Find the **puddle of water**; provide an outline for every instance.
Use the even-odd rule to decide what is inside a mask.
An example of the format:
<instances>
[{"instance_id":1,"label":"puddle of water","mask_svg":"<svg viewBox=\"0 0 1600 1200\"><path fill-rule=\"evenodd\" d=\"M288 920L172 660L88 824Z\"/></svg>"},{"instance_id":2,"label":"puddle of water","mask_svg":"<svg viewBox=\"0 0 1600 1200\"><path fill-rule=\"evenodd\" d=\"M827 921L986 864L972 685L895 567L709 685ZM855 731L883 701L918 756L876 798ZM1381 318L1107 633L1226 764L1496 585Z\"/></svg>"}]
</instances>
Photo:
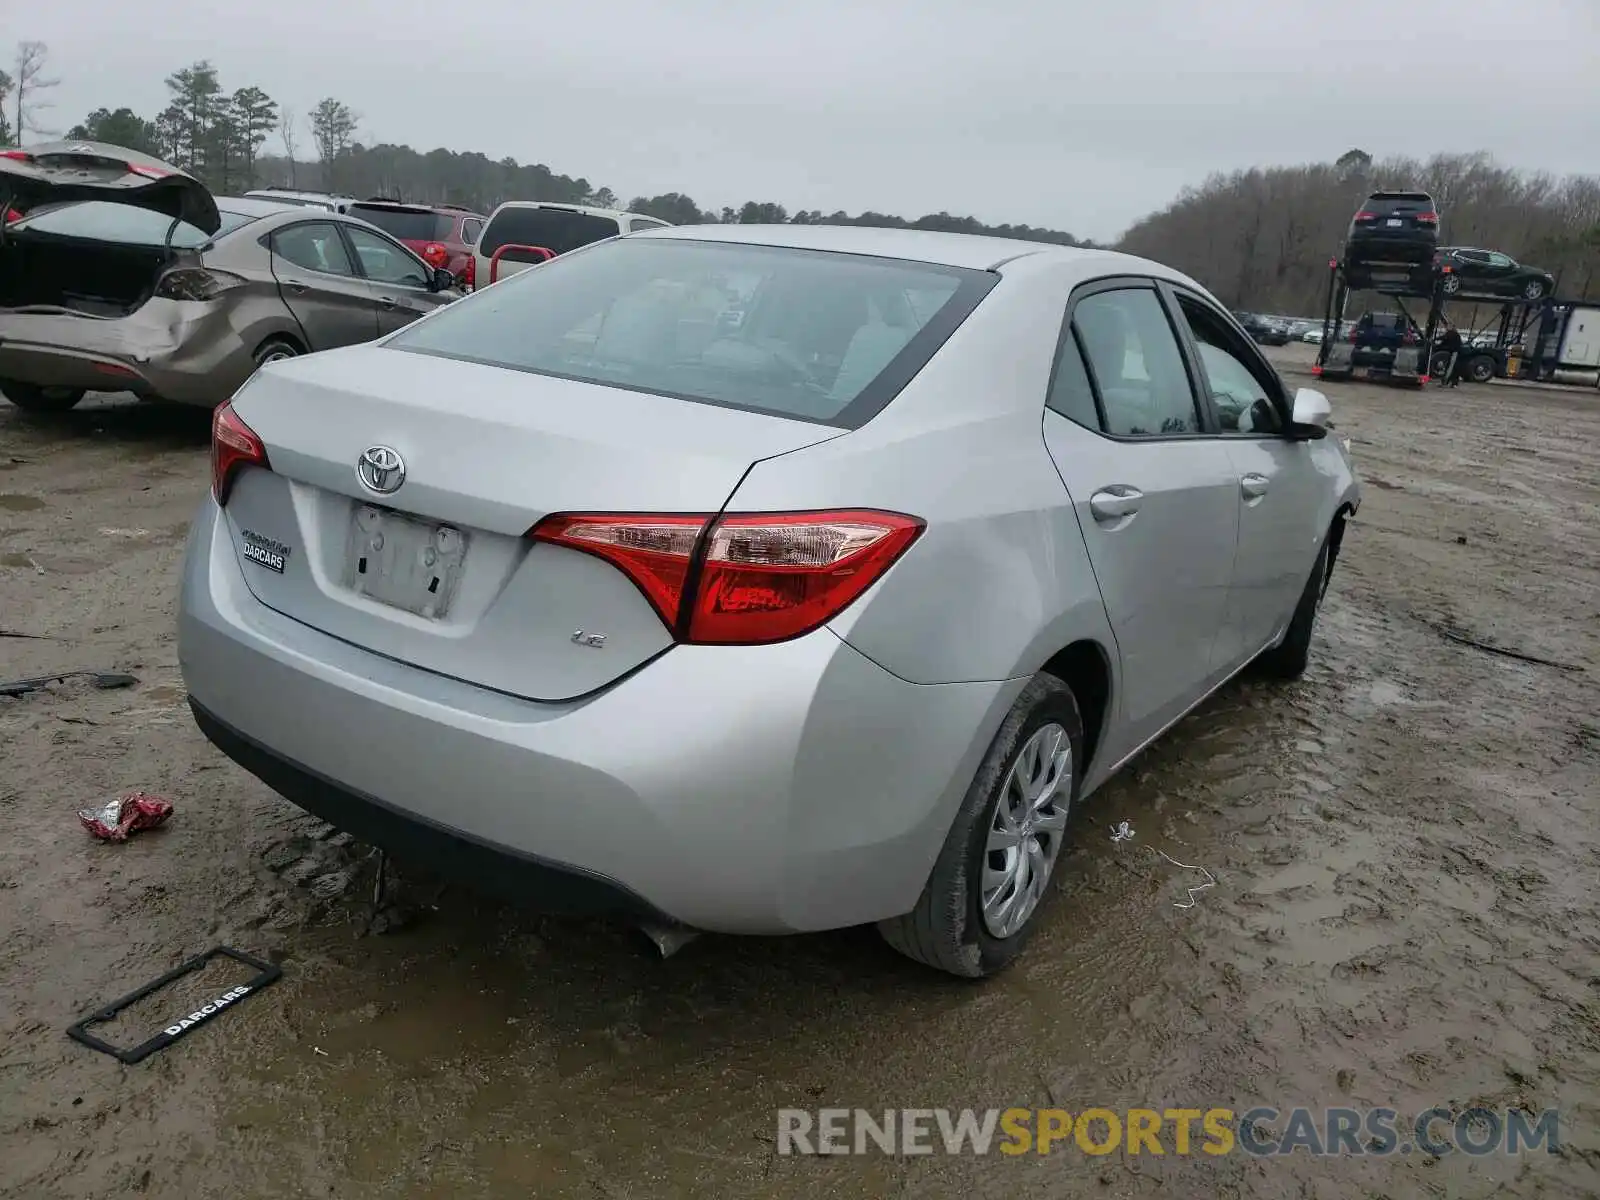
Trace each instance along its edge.
<instances>
[{"instance_id":1,"label":"puddle of water","mask_svg":"<svg viewBox=\"0 0 1600 1200\"><path fill-rule=\"evenodd\" d=\"M17 512L31 512L46 508L46 503L43 499L30 495L18 493L0 493L0 509Z\"/></svg>"}]
</instances>

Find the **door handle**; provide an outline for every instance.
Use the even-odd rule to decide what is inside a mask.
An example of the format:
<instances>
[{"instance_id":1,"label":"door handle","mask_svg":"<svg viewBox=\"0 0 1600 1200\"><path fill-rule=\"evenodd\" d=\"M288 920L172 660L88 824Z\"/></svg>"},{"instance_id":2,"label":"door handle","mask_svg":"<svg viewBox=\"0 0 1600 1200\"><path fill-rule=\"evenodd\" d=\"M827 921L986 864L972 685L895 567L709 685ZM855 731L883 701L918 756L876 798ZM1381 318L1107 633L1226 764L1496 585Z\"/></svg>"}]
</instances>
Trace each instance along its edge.
<instances>
[{"instance_id":1,"label":"door handle","mask_svg":"<svg viewBox=\"0 0 1600 1200\"><path fill-rule=\"evenodd\" d=\"M283 281L285 286L291 291L297 294L304 294L308 289L308 285L301 281L292 279Z\"/></svg>"},{"instance_id":2,"label":"door handle","mask_svg":"<svg viewBox=\"0 0 1600 1200\"><path fill-rule=\"evenodd\" d=\"M1266 476L1256 473L1249 473L1240 478L1240 486L1242 494L1248 499L1258 499L1266 494L1270 487L1270 481Z\"/></svg>"},{"instance_id":3,"label":"door handle","mask_svg":"<svg viewBox=\"0 0 1600 1200\"><path fill-rule=\"evenodd\" d=\"M387 296L380 296L379 300L383 308L390 309L395 308L399 302L393 297Z\"/></svg>"},{"instance_id":4,"label":"door handle","mask_svg":"<svg viewBox=\"0 0 1600 1200\"><path fill-rule=\"evenodd\" d=\"M1090 500L1090 509L1095 520L1104 523L1114 523L1137 513L1142 503L1144 493L1127 485L1112 485L1093 494Z\"/></svg>"}]
</instances>

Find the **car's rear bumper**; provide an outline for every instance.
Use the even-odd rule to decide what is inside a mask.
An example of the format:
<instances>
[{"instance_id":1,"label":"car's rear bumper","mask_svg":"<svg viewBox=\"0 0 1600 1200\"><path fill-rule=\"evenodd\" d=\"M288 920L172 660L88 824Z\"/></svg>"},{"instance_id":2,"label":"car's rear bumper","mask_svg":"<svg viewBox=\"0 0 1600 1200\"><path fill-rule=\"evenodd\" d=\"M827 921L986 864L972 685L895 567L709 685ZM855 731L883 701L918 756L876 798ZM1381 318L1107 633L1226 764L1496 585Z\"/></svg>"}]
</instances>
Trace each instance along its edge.
<instances>
[{"instance_id":1,"label":"car's rear bumper","mask_svg":"<svg viewBox=\"0 0 1600 1200\"><path fill-rule=\"evenodd\" d=\"M227 399L253 371L252 345L233 327L228 310L222 305L152 300L126 318L106 319L50 313L11 312L6 315L4 337L0 339L0 377L38 385L98 391L123 391L179 403L214 406Z\"/></svg>"},{"instance_id":2,"label":"car's rear bumper","mask_svg":"<svg viewBox=\"0 0 1600 1200\"><path fill-rule=\"evenodd\" d=\"M1025 680L916 686L891 675L825 629L789 642L759 647L679 646L587 700L553 704L521 700L379 657L264 607L247 590L240 558L208 498L192 526L180 597L179 658L200 725L225 752L297 803L380 845L422 856L474 881L538 902L555 872L566 872L569 907L656 913L694 927L733 932L776 933L838 927L896 915L913 907L960 802L999 723Z\"/></svg>"},{"instance_id":3,"label":"car's rear bumper","mask_svg":"<svg viewBox=\"0 0 1600 1200\"><path fill-rule=\"evenodd\" d=\"M1438 243L1414 232L1387 233L1376 231L1352 233L1346 241L1346 262L1397 262L1418 265L1431 264Z\"/></svg>"},{"instance_id":4,"label":"car's rear bumper","mask_svg":"<svg viewBox=\"0 0 1600 1200\"><path fill-rule=\"evenodd\" d=\"M617 882L476 838L350 789L270 749L224 722L191 696L190 707L199 730L224 754L302 809L371 844L379 845L404 860L423 864L447 877L471 881L476 889L550 912L625 916L666 923L672 920Z\"/></svg>"}]
</instances>

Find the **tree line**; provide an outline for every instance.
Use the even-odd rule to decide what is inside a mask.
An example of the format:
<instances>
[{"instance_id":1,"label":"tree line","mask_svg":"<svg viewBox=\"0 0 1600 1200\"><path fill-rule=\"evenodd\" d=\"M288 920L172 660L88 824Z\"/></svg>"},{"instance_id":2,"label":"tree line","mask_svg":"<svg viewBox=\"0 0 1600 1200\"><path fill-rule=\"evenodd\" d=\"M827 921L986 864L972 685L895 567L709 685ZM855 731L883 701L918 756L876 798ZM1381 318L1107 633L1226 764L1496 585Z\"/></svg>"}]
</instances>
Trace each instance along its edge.
<instances>
[{"instance_id":1,"label":"tree line","mask_svg":"<svg viewBox=\"0 0 1600 1200\"><path fill-rule=\"evenodd\" d=\"M1379 160L1354 149L1332 163L1252 169L1212 175L1198 187L1186 189L1167 207L1134 223L1117 248L1169 264L1199 280L1229 305L1285 315L1320 315L1326 302L1330 260L1338 255L1352 217L1371 190L1420 188L1433 196L1441 211L1441 242L1496 250L1557 276L1557 295L1578 299L1600 296L1600 178L1518 171L1499 165L1486 153L1440 155L1424 160L1398 157Z\"/></svg>"},{"instance_id":2,"label":"tree line","mask_svg":"<svg viewBox=\"0 0 1600 1200\"><path fill-rule=\"evenodd\" d=\"M1195 277L1230 306L1286 314L1320 314L1327 293L1329 259L1337 255L1350 219L1368 192L1380 188L1419 188L1430 192L1441 206L1444 241L1495 249L1556 274L1559 293L1581 299L1600 294L1600 178L1515 171L1478 154L1376 160L1353 149L1335 162L1219 172L1131 226L1115 247L1166 263ZM362 140L360 114L336 97L324 98L302 116L254 84L228 91L213 63L202 59L167 76L168 106L150 118L126 107L94 110L66 136L113 143L150 153L192 172L221 195L272 185L462 206L486 213L507 198L627 208L676 224L778 222L912 228L1010 237L1066 245L1092 245L1066 232L1020 224L991 224L941 211L912 219L876 212L796 210L765 200L708 210L680 191L623 200L608 187L517 159ZM0 145L55 136L41 121L57 79L46 74L47 46L37 41L19 43L10 71L0 70Z\"/></svg>"},{"instance_id":3,"label":"tree line","mask_svg":"<svg viewBox=\"0 0 1600 1200\"><path fill-rule=\"evenodd\" d=\"M546 165L438 148L424 153L404 144L366 143L359 138L360 114L338 98L325 98L302 117L254 84L228 92L214 63L203 59L177 71L165 79L170 104L152 118L127 107L97 109L67 131L66 136L121 145L157 156L195 175L221 195L265 185L428 203L447 203L487 212L506 199L523 199L630 209L676 224L789 222L871 225L977 233L1074 245L1087 244L1065 232L1019 224L987 225L974 218L938 212L911 220L890 214L807 211L790 212L780 203L755 201L711 211L679 191L633 198L626 203L609 188L554 171ZM18 138L51 134L33 122ZM0 101L15 90L0 72ZM7 125L0 122L0 144L12 136ZM57 81L31 84L30 96ZM42 43L26 43L37 48L40 65L46 50Z\"/></svg>"}]
</instances>

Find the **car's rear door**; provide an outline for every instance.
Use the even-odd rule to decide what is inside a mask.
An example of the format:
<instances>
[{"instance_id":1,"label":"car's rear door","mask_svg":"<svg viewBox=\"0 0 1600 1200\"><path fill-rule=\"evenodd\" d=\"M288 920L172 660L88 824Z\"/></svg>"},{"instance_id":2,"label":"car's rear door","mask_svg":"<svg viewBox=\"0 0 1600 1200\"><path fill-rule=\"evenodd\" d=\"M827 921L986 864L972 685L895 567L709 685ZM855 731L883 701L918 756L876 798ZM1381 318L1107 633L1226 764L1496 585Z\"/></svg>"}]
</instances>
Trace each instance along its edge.
<instances>
[{"instance_id":1,"label":"car's rear door","mask_svg":"<svg viewBox=\"0 0 1600 1200\"><path fill-rule=\"evenodd\" d=\"M1106 748L1113 756L1128 751L1157 733L1200 698L1214 681L1213 646L1224 617L1233 571L1239 511L1237 473L1226 447L1207 429L1169 313L1152 279L1127 278L1092 284L1074 296L1058 355L1044 426L1045 442L1071 497L1116 640L1122 671L1120 706L1126 744Z\"/></svg>"},{"instance_id":2,"label":"car's rear door","mask_svg":"<svg viewBox=\"0 0 1600 1200\"><path fill-rule=\"evenodd\" d=\"M1204 387L1237 479L1238 542L1225 617L1213 653L1213 668L1224 672L1237 669L1277 637L1288 621L1312 567L1324 530L1317 528L1325 483L1312 464L1310 444L1285 437L1290 409L1281 380L1262 355L1203 297L1185 289L1172 289L1172 299L1180 315L1193 368Z\"/></svg>"},{"instance_id":3,"label":"car's rear door","mask_svg":"<svg viewBox=\"0 0 1600 1200\"><path fill-rule=\"evenodd\" d=\"M272 269L284 302L300 325L310 350L316 351L373 340L380 333L375 295L367 281L359 275L334 220L307 220L280 227L267 235Z\"/></svg>"}]
</instances>

